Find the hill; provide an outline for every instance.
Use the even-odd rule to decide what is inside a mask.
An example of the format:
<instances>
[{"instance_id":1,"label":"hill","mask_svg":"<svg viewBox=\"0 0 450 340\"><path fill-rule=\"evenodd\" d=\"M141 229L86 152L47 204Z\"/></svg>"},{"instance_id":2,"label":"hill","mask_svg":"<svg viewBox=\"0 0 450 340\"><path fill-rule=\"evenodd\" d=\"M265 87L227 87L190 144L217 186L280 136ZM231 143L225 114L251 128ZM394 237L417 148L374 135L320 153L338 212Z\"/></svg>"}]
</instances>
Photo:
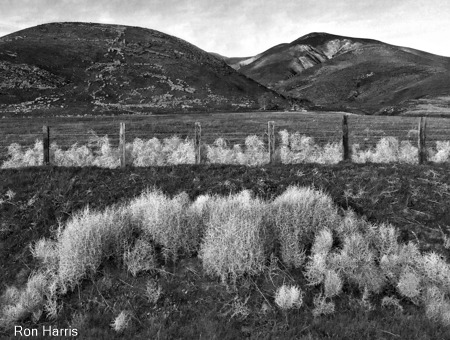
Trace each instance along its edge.
<instances>
[{"instance_id":1,"label":"hill","mask_svg":"<svg viewBox=\"0 0 450 340\"><path fill-rule=\"evenodd\" d=\"M280 98L271 91L235 71L224 62L204 51L180 39L154 30L135 27L89 23L52 23L29 28L0 38L0 111L52 112L64 109L64 113L78 112L86 110L111 111L152 112L227 109L258 107L258 99L262 94Z\"/></svg>"},{"instance_id":2,"label":"hill","mask_svg":"<svg viewBox=\"0 0 450 340\"><path fill-rule=\"evenodd\" d=\"M393 113L417 109L418 105L422 105L422 111L433 112L449 108L450 58L439 56L408 48L390 45L376 40L346 37L324 33L312 33L301 37L290 43L281 44L253 57L245 58L224 58L225 61L245 75L284 95L311 100L314 104L332 108L355 110L370 113Z\"/></svg>"}]
</instances>

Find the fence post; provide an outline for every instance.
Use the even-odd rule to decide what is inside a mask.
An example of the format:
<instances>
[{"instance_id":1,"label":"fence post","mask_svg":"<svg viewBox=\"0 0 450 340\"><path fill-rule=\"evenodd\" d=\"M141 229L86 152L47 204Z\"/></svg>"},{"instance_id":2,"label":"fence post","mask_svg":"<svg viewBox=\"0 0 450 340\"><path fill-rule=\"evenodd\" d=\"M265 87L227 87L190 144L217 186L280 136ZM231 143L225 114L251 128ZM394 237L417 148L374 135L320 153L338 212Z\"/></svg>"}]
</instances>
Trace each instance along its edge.
<instances>
[{"instance_id":1,"label":"fence post","mask_svg":"<svg viewBox=\"0 0 450 340\"><path fill-rule=\"evenodd\" d=\"M50 161L50 127L48 126L43 126L43 164L45 165L49 165Z\"/></svg>"},{"instance_id":2,"label":"fence post","mask_svg":"<svg viewBox=\"0 0 450 340\"><path fill-rule=\"evenodd\" d=\"M125 122L120 122L120 126L119 143L120 164L120 165L123 169L126 165L126 150L125 127Z\"/></svg>"},{"instance_id":3,"label":"fence post","mask_svg":"<svg viewBox=\"0 0 450 340\"><path fill-rule=\"evenodd\" d=\"M349 146L349 135L348 122L347 115L343 115L342 126L342 136L343 156L343 161L351 160L351 154Z\"/></svg>"},{"instance_id":4,"label":"fence post","mask_svg":"<svg viewBox=\"0 0 450 340\"><path fill-rule=\"evenodd\" d=\"M268 140L269 158L269 162L270 164L274 164L275 160L274 155L275 157L275 140L274 125L274 121L269 121L268 124Z\"/></svg>"},{"instance_id":5,"label":"fence post","mask_svg":"<svg viewBox=\"0 0 450 340\"><path fill-rule=\"evenodd\" d=\"M418 134L418 158L419 164L423 164L423 163L427 162L427 157L425 141L426 143L426 119L427 118L421 117L419 121Z\"/></svg>"},{"instance_id":6,"label":"fence post","mask_svg":"<svg viewBox=\"0 0 450 340\"><path fill-rule=\"evenodd\" d=\"M195 122L195 135L194 144L195 160L195 164L200 164L201 162L201 125L199 122Z\"/></svg>"}]
</instances>

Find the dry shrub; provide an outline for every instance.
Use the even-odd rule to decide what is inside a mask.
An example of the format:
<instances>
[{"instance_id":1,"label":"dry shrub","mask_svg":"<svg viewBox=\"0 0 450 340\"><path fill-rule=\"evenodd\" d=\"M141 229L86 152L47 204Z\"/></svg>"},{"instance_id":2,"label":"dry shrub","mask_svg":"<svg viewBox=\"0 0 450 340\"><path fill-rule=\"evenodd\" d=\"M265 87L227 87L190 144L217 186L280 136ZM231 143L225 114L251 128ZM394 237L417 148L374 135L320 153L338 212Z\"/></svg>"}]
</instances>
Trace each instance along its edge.
<instances>
[{"instance_id":1,"label":"dry shrub","mask_svg":"<svg viewBox=\"0 0 450 340\"><path fill-rule=\"evenodd\" d=\"M138 238L135 243L133 248L125 250L123 257L123 261L129 272L134 276L143 271L148 271L156 268L155 250L153 245L149 242L142 238Z\"/></svg>"},{"instance_id":2,"label":"dry shrub","mask_svg":"<svg viewBox=\"0 0 450 340\"><path fill-rule=\"evenodd\" d=\"M226 142L224 138L219 138L214 141L213 145L206 146L207 154L207 158L210 163L227 164L238 164L238 159L243 157L243 153L239 146L235 147L232 149L228 148Z\"/></svg>"},{"instance_id":3,"label":"dry shrub","mask_svg":"<svg viewBox=\"0 0 450 340\"><path fill-rule=\"evenodd\" d=\"M430 160L437 163L448 162L450 161L450 141L437 141L436 144L436 152L432 157Z\"/></svg>"},{"instance_id":4,"label":"dry shrub","mask_svg":"<svg viewBox=\"0 0 450 340\"><path fill-rule=\"evenodd\" d=\"M328 143L323 147L317 145L312 137L305 136L297 132L290 134L285 130L279 131L281 142L280 153L281 161L286 164L309 163L334 164L342 160L342 148L339 143Z\"/></svg>"},{"instance_id":5,"label":"dry shrub","mask_svg":"<svg viewBox=\"0 0 450 340\"><path fill-rule=\"evenodd\" d=\"M116 332L121 333L125 331L129 326L131 322L131 313L127 311L121 311L111 324L111 326Z\"/></svg>"},{"instance_id":6,"label":"dry shrub","mask_svg":"<svg viewBox=\"0 0 450 340\"><path fill-rule=\"evenodd\" d=\"M130 215L128 209L122 206L108 208L103 211L91 211L88 207L72 216L72 217L67 223L65 228L60 230L57 237L59 261L58 275L64 291L68 288L73 289L80 280L88 273L94 273L103 261L109 257L113 257L117 260L121 260L124 249L131 236L133 229L130 223Z\"/></svg>"},{"instance_id":7,"label":"dry shrub","mask_svg":"<svg viewBox=\"0 0 450 340\"><path fill-rule=\"evenodd\" d=\"M381 302L381 306L384 308L393 308L397 311L399 312L403 312L403 308L400 303L400 300L393 296L384 296Z\"/></svg>"},{"instance_id":8,"label":"dry shrub","mask_svg":"<svg viewBox=\"0 0 450 340\"><path fill-rule=\"evenodd\" d=\"M418 162L418 149L412 145L409 141L405 141L399 142L397 138L393 137L383 137L376 145L375 149L360 150L358 143L352 146L352 161L359 163L371 162L378 163L396 163L394 162L414 164Z\"/></svg>"},{"instance_id":9,"label":"dry shrub","mask_svg":"<svg viewBox=\"0 0 450 340\"><path fill-rule=\"evenodd\" d=\"M61 166L88 166L93 165L95 157L91 149L86 146L78 146L76 142L68 150L64 151L58 148L57 145L54 146L53 159L54 164Z\"/></svg>"},{"instance_id":10,"label":"dry shrub","mask_svg":"<svg viewBox=\"0 0 450 340\"><path fill-rule=\"evenodd\" d=\"M429 252L429 253L422 255L421 262L420 260L419 268L428 283L435 285L442 289L445 293L450 293L450 265L445 261L443 257L438 254L434 252Z\"/></svg>"},{"instance_id":11,"label":"dry shrub","mask_svg":"<svg viewBox=\"0 0 450 340\"><path fill-rule=\"evenodd\" d=\"M148 239L163 247L163 253L166 260L172 259L174 262L178 257L180 252L184 254L190 254L198 248L199 238L197 229L198 225L189 223L189 215L187 211L190 204L189 198L186 193L179 194L172 199L163 194L162 192L154 190L152 191L148 190L129 203L129 207L133 218L133 222L137 224L142 231L144 236Z\"/></svg>"},{"instance_id":12,"label":"dry shrub","mask_svg":"<svg viewBox=\"0 0 450 340\"><path fill-rule=\"evenodd\" d=\"M43 146L42 141L36 139L34 146L25 150L22 149L22 146L16 143L12 143L8 148L8 153L9 159L2 164L1 168L14 168L28 166L35 166L43 164Z\"/></svg>"},{"instance_id":13,"label":"dry shrub","mask_svg":"<svg viewBox=\"0 0 450 340\"><path fill-rule=\"evenodd\" d=\"M343 284L342 280L338 273L336 271L332 270L327 270L325 273L324 285L324 289L325 297L330 298L340 294L342 290Z\"/></svg>"},{"instance_id":14,"label":"dry shrub","mask_svg":"<svg viewBox=\"0 0 450 340\"><path fill-rule=\"evenodd\" d=\"M404 296L414 301L417 297L418 298L421 292L421 277L411 268L405 268L400 276L397 286L398 291Z\"/></svg>"},{"instance_id":15,"label":"dry shrub","mask_svg":"<svg viewBox=\"0 0 450 340\"><path fill-rule=\"evenodd\" d=\"M281 246L281 257L285 264L291 266L298 268L302 266L305 260L304 253L307 247L311 246L316 232L321 229L325 228L334 229L335 225L339 223L339 216L331 198L324 193L310 188L293 186L288 188L286 191L274 200L271 206L271 218L276 228Z\"/></svg>"},{"instance_id":16,"label":"dry shrub","mask_svg":"<svg viewBox=\"0 0 450 340\"><path fill-rule=\"evenodd\" d=\"M286 310L294 308L300 308L303 303L303 298L304 292L297 286L287 286L283 284L282 286L277 289L275 297L275 302L281 310Z\"/></svg>"},{"instance_id":17,"label":"dry shrub","mask_svg":"<svg viewBox=\"0 0 450 340\"><path fill-rule=\"evenodd\" d=\"M333 314L335 310L335 305L333 301L327 301L327 298L321 294L317 295L313 298L313 300L314 308L312 312L314 317L319 317L317 316L324 315Z\"/></svg>"},{"instance_id":18,"label":"dry shrub","mask_svg":"<svg viewBox=\"0 0 450 340\"><path fill-rule=\"evenodd\" d=\"M54 278L51 272L41 271L37 271L31 275L25 287L20 290L14 287L10 287L6 290L1 299L2 305L0 312L0 328L7 328L28 317L31 316L34 322L38 322L46 306L50 300L54 299L56 293L49 289Z\"/></svg>"},{"instance_id":19,"label":"dry shrub","mask_svg":"<svg viewBox=\"0 0 450 340\"><path fill-rule=\"evenodd\" d=\"M162 288L161 287L156 281L151 279L147 282L146 287L146 291L145 295L149 301L150 302L154 304L158 301L160 297L162 292Z\"/></svg>"},{"instance_id":20,"label":"dry shrub","mask_svg":"<svg viewBox=\"0 0 450 340\"><path fill-rule=\"evenodd\" d=\"M330 266L342 274L349 282L357 285L362 289L366 289L370 292L380 292L385 284L385 279L382 272L376 264L375 261L375 255L372 249L370 249L370 244L364 236L358 233L354 233L344 238L342 250L334 254L330 260Z\"/></svg>"},{"instance_id":21,"label":"dry shrub","mask_svg":"<svg viewBox=\"0 0 450 340\"><path fill-rule=\"evenodd\" d=\"M48 239L44 238L39 240L34 243L30 250L34 258L38 259L44 267L49 269L56 270L58 263L58 253L57 244L55 241Z\"/></svg>"},{"instance_id":22,"label":"dry shrub","mask_svg":"<svg viewBox=\"0 0 450 340\"><path fill-rule=\"evenodd\" d=\"M238 194L227 197L215 198L210 208L206 232L200 247L199 256L202 260L204 268L208 274L220 277L222 282L226 282L229 276L234 283L239 276L246 274L256 274L263 270L265 257L263 232L262 234L266 204L260 200L252 197L248 191L244 191Z\"/></svg>"}]
</instances>

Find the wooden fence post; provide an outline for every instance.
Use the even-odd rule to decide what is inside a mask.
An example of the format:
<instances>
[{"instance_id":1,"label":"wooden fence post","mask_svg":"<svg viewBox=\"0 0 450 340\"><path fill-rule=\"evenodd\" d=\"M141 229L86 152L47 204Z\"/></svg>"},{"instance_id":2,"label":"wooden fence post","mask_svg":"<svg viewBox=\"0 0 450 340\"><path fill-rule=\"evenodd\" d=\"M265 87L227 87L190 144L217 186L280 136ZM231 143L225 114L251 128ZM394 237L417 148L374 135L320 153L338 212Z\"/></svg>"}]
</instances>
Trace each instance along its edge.
<instances>
[{"instance_id":1,"label":"wooden fence post","mask_svg":"<svg viewBox=\"0 0 450 340\"><path fill-rule=\"evenodd\" d=\"M418 134L418 158L419 164L423 164L428 161L427 160L427 155L425 141L426 143L426 118L422 117L421 117L419 121Z\"/></svg>"},{"instance_id":2,"label":"wooden fence post","mask_svg":"<svg viewBox=\"0 0 450 340\"><path fill-rule=\"evenodd\" d=\"M349 133L347 115L343 115L342 126L342 136L343 156L343 161L351 160L351 154L349 146Z\"/></svg>"},{"instance_id":3,"label":"wooden fence post","mask_svg":"<svg viewBox=\"0 0 450 340\"><path fill-rule=\"evenodd\" d=\"M50 127L48 126L43 126L43 164L45 165L49 165L50 163Z\"/></svg>"},{"instance_id":4,"label":"wooden fence post","mask_svg":"<svg viewBox=\"0 0 450 340\"><path fill-rule=\"evenodd\" d=\"M201 124L198 122L196 122L195 125L195 135L194 144L195 160L195 164L200 164L201 162Z\"/></svg>"},{"instance_id":5,"label":"wooden fence post","mask_svg":"<svg viewBox=\"0 0 450 340\"><path fill-rule=\"evenodd\" d=\"M125 128L125 122L120 122L120 126L119 143L120 164L120 165L123 169L126 165L126 147Z\"/></svg>"},{"instance_id":6,"label":"wooden fence post","mask_svg":"<svg viewBox=\"0 0 450 340\"><path fill-rule=\"evenodd\" d=\"M274 121L269 121L268 124L268 140L269 158L269 162L270 164L274 164L275 160L275 140L274 125Z\"/></svg>"}]
</instances>

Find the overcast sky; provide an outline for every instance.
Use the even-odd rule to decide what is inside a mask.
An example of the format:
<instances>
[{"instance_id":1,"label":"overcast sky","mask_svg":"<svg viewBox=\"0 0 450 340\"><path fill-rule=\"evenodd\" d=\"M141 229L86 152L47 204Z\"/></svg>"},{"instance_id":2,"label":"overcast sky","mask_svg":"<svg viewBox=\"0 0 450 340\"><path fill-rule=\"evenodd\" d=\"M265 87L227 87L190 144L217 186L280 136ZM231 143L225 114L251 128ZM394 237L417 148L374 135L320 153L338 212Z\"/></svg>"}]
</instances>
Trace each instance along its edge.
<instances>
[{"instance_id":1,"label":"overcast sky","mask_svg":"<svg viewBox=\"0 0 450 340\"><path fill-rule=\"evenodd\" d=\"M387 43L414 48L450 57L450 0L241 0L52 0L0 0L0 36L43 23L65 21L78 21L120 24L150 28L179 37L207 51L219 53L226 56L252 56L280 43L289 42L311 32L325 32L340 35L376 39Z\"/></svg>"}]
</instances>

